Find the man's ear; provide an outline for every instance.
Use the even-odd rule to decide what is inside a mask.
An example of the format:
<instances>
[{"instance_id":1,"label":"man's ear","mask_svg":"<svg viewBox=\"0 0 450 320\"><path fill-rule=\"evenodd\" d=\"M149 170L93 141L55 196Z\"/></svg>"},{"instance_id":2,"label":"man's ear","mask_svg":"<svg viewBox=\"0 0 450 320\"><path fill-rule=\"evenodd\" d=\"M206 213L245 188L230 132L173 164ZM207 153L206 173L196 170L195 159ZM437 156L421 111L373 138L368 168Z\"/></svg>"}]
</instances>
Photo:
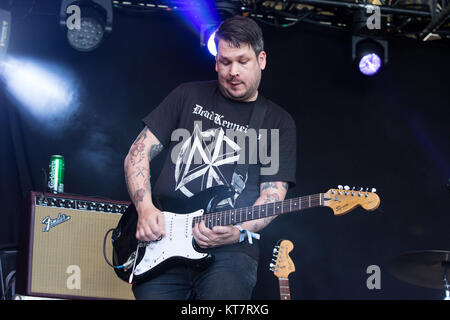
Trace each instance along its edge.
<instances>
[{"instance_id":1,"label":"man's ear","mask_svg":"<svg viewBox=\"0 0 450 320\"><path fill-rule=\"evenodd\" d=\"M265 51L261 51L258 56L257 59L258 59L258 63L260 67L261 70L264 70L266 66L267 58L266 53Z\"/></svg>"}]
</instances>

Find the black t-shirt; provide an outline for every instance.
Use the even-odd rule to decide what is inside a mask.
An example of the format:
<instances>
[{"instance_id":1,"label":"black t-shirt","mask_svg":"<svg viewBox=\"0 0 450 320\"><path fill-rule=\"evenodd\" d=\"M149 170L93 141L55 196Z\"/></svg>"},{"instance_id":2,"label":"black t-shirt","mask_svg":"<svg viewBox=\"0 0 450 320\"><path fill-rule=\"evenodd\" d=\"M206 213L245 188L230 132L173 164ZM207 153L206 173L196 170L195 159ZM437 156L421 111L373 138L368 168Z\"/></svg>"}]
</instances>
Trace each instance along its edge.
<instances>
[{"instance_id":1,"label":"black t-shirt","mask_svg":"<svg viewBox=\"0 0 450 320\"><path fill-rule=\"evenodd\" d=\"M236 165L244 160L250 162L247 181L242 192L220 202L214 211L253 205L259 196L260 183L274 181L287 181L292 187L296 181L296 132L295 123L290 115L282 108L258 94L258 99L253 102L241 102L228 99L221 94L216 81L186 83L179 86L166 97L163 102L143 119L144 123L169 152L158 178L152 189L152 196L162 204L185 203L192 196L208 188L220 185L230 186ZM250 134L249 123L254 105L266 101L267 108L261 130L252 135ZM247 241L239 244L221 247L210 250L243 250L257 259L259 254L257 241L253 240L253 245L249 245ZM245 140L235 137L238 132L244 132L250 137ZM253 149L255 153L251 160L249 154ZM163 207L162 210L171 211Z\"/></svg>"}]
</instances>

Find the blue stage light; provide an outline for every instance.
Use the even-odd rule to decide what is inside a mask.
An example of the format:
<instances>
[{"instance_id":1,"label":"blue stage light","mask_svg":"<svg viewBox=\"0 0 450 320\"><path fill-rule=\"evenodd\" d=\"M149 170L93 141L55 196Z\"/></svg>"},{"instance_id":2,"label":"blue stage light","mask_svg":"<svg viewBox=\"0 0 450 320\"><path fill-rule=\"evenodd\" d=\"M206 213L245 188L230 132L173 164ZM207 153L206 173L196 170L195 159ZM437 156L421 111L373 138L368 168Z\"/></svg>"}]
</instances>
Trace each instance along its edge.
<instances>
[{"instance_id":1,"label":"blue stage light","mask_svg":"<svg viewBox=\"0 0 450 320\"><path fill-rule=\"evenodd\" d=\"M4 62L3 76L8 93L17 101L20 108L38 119L52 119L65 118L73 113L78 106L78 93L75 78L67 71L57 66L28 59L13 57L9 57Z\"/></svg>"},{"instance_id":2,"label":"blue stage light","mask_svg":"<svg viewBox=\"0 0 450 320\"><path fill-rule=\"evenodd\" d=\"M360 60L359 65L360 72L368 76L376 74L379 70L382 64L381 58L375 53L368 53L363 56Z\"/></svg>"},{"instance_id":3,"label":"blue stage light","mask_svg":"<svg viewBox=\"0 0 450 320\"><path fill-rule=\"evenodd\" d=\"M352 39L352 57L355 63L359 69L361 73L367 76L372 76L378 73L388 62L388 41L369 37L353 36Z\"/></svg>"}]
</instances>

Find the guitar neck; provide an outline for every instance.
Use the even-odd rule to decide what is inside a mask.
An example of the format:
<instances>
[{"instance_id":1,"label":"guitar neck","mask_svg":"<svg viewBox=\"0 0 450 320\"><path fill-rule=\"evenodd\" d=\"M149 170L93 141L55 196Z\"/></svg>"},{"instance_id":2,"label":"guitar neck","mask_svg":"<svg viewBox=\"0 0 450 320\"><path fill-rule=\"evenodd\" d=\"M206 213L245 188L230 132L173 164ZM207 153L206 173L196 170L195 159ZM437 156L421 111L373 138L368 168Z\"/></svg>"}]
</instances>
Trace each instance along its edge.
<instances>
[{"instance_id":1,"label":"guitar neck","mask_svg":"<svg viewBox=\"0 0 450 320\"><path fill-rule=\"evenodd\" d=\"M290 292L289 281L287 278L279 278L280 300L291 300Z\"/></svg>"},{"instance_id":2,"label":"guitar neck","mask_svg":"<svg viewBox=\"0 0 450 320\"><path fill-rule=\"evenodd\" d=\"M323 202L324 194L322 193L284 200L260 205L245 207L217 212L207 214L194 218L193 224L198 223L202 220L205 221L205 225L209 228L216 226L232 225L243 222L253 220L269 217L286 213L303 210L319 206L323 206Z\"/></svg>"}]
</instances>

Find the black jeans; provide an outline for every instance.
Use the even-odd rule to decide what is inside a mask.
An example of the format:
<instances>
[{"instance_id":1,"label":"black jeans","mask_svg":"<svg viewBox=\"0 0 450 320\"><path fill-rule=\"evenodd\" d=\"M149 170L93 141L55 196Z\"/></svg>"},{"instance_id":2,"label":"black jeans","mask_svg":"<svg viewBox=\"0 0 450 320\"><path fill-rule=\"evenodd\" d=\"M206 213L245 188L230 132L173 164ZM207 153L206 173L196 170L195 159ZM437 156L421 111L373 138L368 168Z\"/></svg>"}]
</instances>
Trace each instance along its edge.
<instances>
[{"instance_id":1,"label":"black jeans","mask_svg":"<svg viewBox=\"0 0 450 320\"><path fill-rule=\"evenodd\" d=\"M135 285L134 284L132 289L136 299L141 300L186 300L190 299L203 300L250 300L256 282L258 262L253 258L246 254L241 252L219 252L215 254L215 261L205 270L199 271L187 265L179 265L169 269L165 272L157 277L147 282Z\"/></svg>"}]
</instances>

